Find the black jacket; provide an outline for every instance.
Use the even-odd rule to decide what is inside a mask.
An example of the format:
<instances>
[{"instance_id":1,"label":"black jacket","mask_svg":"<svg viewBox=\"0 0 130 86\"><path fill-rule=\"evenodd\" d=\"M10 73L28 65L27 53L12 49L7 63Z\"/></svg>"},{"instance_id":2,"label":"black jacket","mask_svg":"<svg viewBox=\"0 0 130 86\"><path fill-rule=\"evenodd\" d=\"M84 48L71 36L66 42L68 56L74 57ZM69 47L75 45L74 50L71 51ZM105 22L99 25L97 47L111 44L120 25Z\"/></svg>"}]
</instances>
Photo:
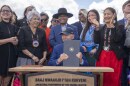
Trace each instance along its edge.
<instances>
[{"instance_id":1,"label":"black jacket","mask_svg":"<svg viewBox=\"0 0 130 86\"><path fill-rule=\"evenodd\" d=\"M24 26L26 27L23 27L19 30L18 35L19 45L18 43L19 51L19 57L27 58L31 58L29 57L22 52L22 50L25 50L26 49L36 56L40 59L43 57L43 52L46 51L47 51L46 37L45 32L44 30L37 28L36 31L35 36L37 39L39 43L39 46L37 47L33 47L32 43L33 41L32 37L33 35L33 34L29 26Z\"/></svg>"},{"instance_id":2,"label":"black jacket","mask_svg":"<svg viewBox=\"0 0 130 86\"><path fill-rule=\"evenodd\" d=\"M4 76L8 75L8 68L15 67L17 56L16 58L17 54L16 56L17 53L16 46L15 46L11 43L5 43L7 44L0 45L0 75ZM9 23L3 21L1 22L0 23L0 40L5 39L16 36L17 30L17 28L13 25Z\"/></svg>"},{"instance_id":3,"label":"black jacket","mask_svg":"<svg viewBox=\"0 0 130 86\"><path fill-rule=\"evenodd\" d=\"M116 55L118 59L124 58L126 55L123 49L124 39L124 29L123 31L124 27L121 25L120 25L116 28L112 28L111 30L110 45L110 49L115 52ZM99 31L96 31L95 29L94 34L94 42L100 45L99 46L99 47L95 57L98 59L102 50L103 50L104 42L104 34L106 25L105 27L105 24L102 28L101 26Z\"/></svg>"},{"instance_id":4,"label":"black jacket","mask_svg":"<svg viewBox=\"0 0 130 86\"><path fill-rule=\"evenodd\" d=\"M24 26L28 26L27 20L24 16L24 18L17 21L17 26L20 28Z\"/></svg>"}]
</instances>

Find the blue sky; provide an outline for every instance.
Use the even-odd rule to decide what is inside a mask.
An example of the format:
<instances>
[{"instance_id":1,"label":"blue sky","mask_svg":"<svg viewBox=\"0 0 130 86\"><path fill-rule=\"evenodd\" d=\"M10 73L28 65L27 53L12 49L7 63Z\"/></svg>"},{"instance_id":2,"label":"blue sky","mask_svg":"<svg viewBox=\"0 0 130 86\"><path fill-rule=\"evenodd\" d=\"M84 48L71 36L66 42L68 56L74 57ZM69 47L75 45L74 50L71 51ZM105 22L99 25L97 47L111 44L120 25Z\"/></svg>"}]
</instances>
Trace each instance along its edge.
<instances>
[{"instance_id":1,"label":"blue sky","mask_svg":"<svg viewBox=\"0 0 130 86\"><path fill-rule=\"evenodd\" d=\"M99 13L101 18L102 19L100 19L102 24L103 20L103 10L107 7L112 7L116 9L118 15L116 16L118 16L118 20L122 19L124 16L122 10L122 6L125 1L128 1L126 0L119 0L121 1L117 0L75 0L78 5L79 5L79 9L84 8L86 8L89 12L90 9L94 9L98 10ZM115 4L116 2L116 6Z\"/></svg>"},{"instance_id":2,"label":"blue sky","mask_svg":"<svg viewBox=\"0 0 130 86\"><path fill-rule=\"evenodd\" d=\"M103 11L107 6L112 7L116 9L118 16L118 20L122 18L123 18L122 8L122 4L127 0L119 0L121 1L117 0L0 0L0 6L4 5L5 4L9 5L13 10L14 11L15 11L18 17L18 18L22 18L23 17L23 13L25 8L30 5L34 5L39 13L42 12L46 12L49 16L51 21L51 19L53 14L57 13L58 9L62 7L65 7L68 11L69 12L73 14L74 15L73 17L69 19L69 23L73 23L77 21L78 21L78 13L79 9L83 8L87 10L88 12L90 9L94 9L98 10L99 13L101 18L101 23L103 20ZM116 2L116 6L115 4Z\"/></svg>"},{"instance_id":3,"label":"blue sky","mask_svg":"<svg viewBox=\"0 0 130 86\"><path fill-rule=\"evenodd\" d=\"M79 4L79 8L88 8L91 3L92 5L92 2L98 2L96 3L103 1L101 0L75 0L77 4L78 3ZM108 3L112 1L113 0L107 0Z\"/></svg>"}]
</instances>

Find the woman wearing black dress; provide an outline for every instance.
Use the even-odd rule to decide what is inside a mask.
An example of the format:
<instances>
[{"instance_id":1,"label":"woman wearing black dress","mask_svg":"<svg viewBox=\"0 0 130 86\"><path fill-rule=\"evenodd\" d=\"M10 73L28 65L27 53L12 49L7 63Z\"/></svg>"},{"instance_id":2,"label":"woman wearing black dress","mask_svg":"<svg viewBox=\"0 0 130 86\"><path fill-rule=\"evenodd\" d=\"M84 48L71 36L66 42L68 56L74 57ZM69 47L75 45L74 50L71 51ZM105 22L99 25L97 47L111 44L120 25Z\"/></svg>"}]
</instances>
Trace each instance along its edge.
<instances>
[{"instance_id":1,"label":"woman wearing black dress","mask_svg":"<svg viewBox=\"0 0 130 86\"><path fill-rule=\"evenodd\" d=\"M17 31L15 26L10 23L11 15L12 17L12 12L11 8L7 5L3 5L0 10L0 14L2 22L1 20L0 25L0 85L3 86L7 86L11 78L11 76L12 74L8 72L8 69L12 67L15 67L16 61L16 46L18 42L18 40L16 36L16 31Z\"/></svg>"}]
</instances>

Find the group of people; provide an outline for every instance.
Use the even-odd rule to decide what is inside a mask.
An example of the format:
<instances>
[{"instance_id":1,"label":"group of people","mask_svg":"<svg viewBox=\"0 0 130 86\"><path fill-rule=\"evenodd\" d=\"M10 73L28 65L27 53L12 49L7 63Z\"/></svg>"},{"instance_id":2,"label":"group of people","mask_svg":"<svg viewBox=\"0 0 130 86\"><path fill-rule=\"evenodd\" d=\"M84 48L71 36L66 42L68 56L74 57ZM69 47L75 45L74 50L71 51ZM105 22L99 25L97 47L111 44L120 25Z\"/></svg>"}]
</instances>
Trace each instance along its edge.
<instances>
[{"instance_id":1,"label":"group of people","mask_svg":"<svg viewBox=\"0 0 130 86\"><path fill-rule=\"evenodd\" d=\"M114 8L108 7L104 9L103 16L104 24L100 24L100 16L97 10L93 9L88 11L85 9L80 9L78 15L80 20L72 24L68 24L68 19L74 15L72 13L68 13L66 8L59 8L57 13L53 15L51 22L52 23L50 27L46 27L49 21L49 17L48 14L44 12L38 13L34 6L29 6L25 9L24 14L24 18L17 21L17 16L13 10L7 5L3 5L0 10L0 59L1 57L0 64L0 86L8 86L9 83L13 74L13 73L8 72L8 69L12 67L27 65L38 65L59 66L63 66L63 61L69 58L69 56L63 52L63 45L64 41L69 40L81 40L80 47L80 52L77 53L76 56L79 60L80 66L84 66L106 67L110 67L114 69L114 73L104 73L103 86L128 86L127 75L127 71L130 65L128 65L129 61L130 45L130 18L130 1L128 0L123 4L122 9L125 17L121 20L117 21L117 14Z\"/></svg>"}]
</instances>

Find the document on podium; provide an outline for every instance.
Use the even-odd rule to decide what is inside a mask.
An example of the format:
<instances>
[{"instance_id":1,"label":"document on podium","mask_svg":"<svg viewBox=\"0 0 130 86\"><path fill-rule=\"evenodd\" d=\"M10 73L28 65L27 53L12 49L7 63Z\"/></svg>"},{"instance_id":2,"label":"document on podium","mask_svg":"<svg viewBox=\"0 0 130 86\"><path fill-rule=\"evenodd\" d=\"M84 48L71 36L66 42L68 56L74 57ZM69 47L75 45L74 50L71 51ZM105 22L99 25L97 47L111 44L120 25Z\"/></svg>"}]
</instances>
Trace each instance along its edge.
<instances>
[{"instance_id":1,"label":"document on podium","mask_svg":"<svg viewBox=\"0 0 130 86\"><path fill-rule=\"evenodd\" d=\"M68 41L64 41L64 47L63 52L68 55L69 58L68 59L63 61L63 66L77 67L78 67L80 63L79 64L79 60L76 56L76 55L80 50L80 40L66 40Z\"/></svg>"}]
</instances>

